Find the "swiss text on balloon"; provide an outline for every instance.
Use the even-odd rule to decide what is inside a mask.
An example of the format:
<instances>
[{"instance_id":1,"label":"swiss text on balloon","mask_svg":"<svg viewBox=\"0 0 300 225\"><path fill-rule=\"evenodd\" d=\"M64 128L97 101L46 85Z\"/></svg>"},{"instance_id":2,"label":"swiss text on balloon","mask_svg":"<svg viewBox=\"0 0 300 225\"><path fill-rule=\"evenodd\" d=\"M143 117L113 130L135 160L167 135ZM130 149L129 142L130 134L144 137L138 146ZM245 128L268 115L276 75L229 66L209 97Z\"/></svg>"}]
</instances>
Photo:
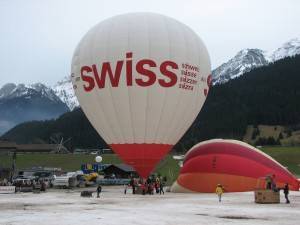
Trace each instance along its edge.
<instances>
[{"instance_id":1,"label":"swiss text on balloon","mask_svg":"<svg viewBox=\"0 0 300 225\"><path fill-rule=\"evenodd\" d=\"M126 60L121 60L117 61L115 68L112 69L111 62L103 62L100 66L95 64L82 66L80 71L81 78L84 82L84 90L88 92L92 90L97 86L99 88L105 88L106 84L107 75L112 87L118 87L122 71L125 67L126 78L126 82L127 86L132 86L134 81L138 85L144 87L150 86L157 82L163 87L170 87L174 86L177 82L177 78L178 64L172 61L167 60L162 62L160 65L152 59L143 59L138 61L134 67L138 75L142 76L138 78L133 79L133 68L132 55L134 55L130 52L126 54ZM157 74L150 68L155 68L159 67L160 72L166 79L161 78L157 79Z\"/></svg>"}]
</instances>

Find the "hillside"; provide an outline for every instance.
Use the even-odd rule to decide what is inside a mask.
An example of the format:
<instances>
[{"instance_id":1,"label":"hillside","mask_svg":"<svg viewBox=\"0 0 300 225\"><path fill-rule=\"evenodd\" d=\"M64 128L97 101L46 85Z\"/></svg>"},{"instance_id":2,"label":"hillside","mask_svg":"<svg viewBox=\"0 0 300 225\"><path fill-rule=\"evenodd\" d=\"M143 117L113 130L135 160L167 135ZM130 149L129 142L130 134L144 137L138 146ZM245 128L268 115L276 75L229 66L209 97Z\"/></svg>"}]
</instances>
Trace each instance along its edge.
<instances>
[{"instance_id":1,"label":"hillside","mask_svg":"<svg viewBox=\"0 0 300 225\"><path fill-rule=\"evenodd\" d=\"M174 148L178 151L184 151L199 141L214 138L231 138L243 140L248 125L256 126L260 124L271 125L281 125L290 128L292 131L297 129L297 124L300 124L300 55L286 58L253 70L243 75L224 84L216 85L211 88L207 99L201 111L192 126L180 141ZM79 108L71 112L67 113L56 120L41 122L30 122L16 126L2 137L14 140L18 142L33 142L37 140L48 142L51 135L59 133L66 138L73 137L70 143L71 147L94 147L105 145L103 141L96 133Z\"/></svg>"},{"instance_id":2,"label":"hillside","mask_svg":"<svg viewBox=\"0 0 300 225\"><path fill-rule=\"evenodd\" d=\"M292 130L298 130L297 126L300 122L300 55L293 57L289 57L263 67L257 68L245 74L241 77L232 80L224 84L214 86L211 90L204 106L201 112L190 129L182 139L180 145L185 147L189 147L201 140L216 138L233 138L242 140L248 124L257 125L261 124L270 125L282 125L288 127Z\"/></svg>"},{"instance_id":3,"label":"hillside","mask_svg":"<svg viewBox=\"0 0 300 225\"><path fill-rule=\"evenodd\" d=\"M51 142L50 138L55 136L55 139L63 137L65 139L71 138L66 147L70 149L77 147L89 147L93 148L98 147L108 147L102 139L93 128L79 107L71 112L66 113L61 116L57 119L53 120L41 121L36 121L23 123L15 127L2 136L3 138L13 140L19 143L41 143L45 142L47 143Z\"/></svg>"},{"instance_id":4,"label":"hillside","mask_svg":"<svg viewBox=\"0 0 300 225\"><path fill-rule=\"evenodd\" d=\"M272 145L277 144L275 145L292 146L296 146L294 145L300 146L300 129L295 127L294 131L289 127L280 126L276 125L275 126L265 125L260 125L256 126L251 125L247 126L246 132L243 138L243 141L257 146L262 145Z\"/></svg>"},{"instance_id":5,"label":"hillside","mask_svg":"<svg viewBox=\"0 0 300 225\"><path fill-rule=\"evenodd\" d=\"M37 120L44 120L49 119L56 118L69 110L66 104L64 103L57 97L52 89L40 83L29 85L9 83L0 88L0 134L4 133L13 127L18 124L26 121Z\"/></svg>"}]
</instances>

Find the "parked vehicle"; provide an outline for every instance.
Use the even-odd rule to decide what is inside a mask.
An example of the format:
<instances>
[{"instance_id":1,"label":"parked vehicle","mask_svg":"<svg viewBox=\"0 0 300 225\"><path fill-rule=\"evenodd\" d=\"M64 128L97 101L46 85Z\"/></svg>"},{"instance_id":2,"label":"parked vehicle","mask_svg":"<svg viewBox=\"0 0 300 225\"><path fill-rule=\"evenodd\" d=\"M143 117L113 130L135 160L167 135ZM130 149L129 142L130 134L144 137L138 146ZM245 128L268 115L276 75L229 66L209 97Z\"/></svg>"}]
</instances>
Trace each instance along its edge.
<instances>
[{"instance_id":1,"label":"parked vehicle","mask_svg":"<svg viewBox=\"0 0 300 225\"><path fill-rule=\"evenodd\" d=\"M67 174L60 176L55 176L53 182L53 186L55 187L59 187L66 188L75 187L79 184L79 180L77 178L78 175L82 175L83 174L82 171L78 171L74 172L68 172Z\"/></svg>"},{"instance_id":2,"label":"parked vehicle","mask_svg":"<svg viewBox=\"0 0 300 225\"><path fill-rule=\"evenodd\" d=\"M89 154L94 155L98 155L98 151L93 151Z\"/></svg>"}]
</instances>

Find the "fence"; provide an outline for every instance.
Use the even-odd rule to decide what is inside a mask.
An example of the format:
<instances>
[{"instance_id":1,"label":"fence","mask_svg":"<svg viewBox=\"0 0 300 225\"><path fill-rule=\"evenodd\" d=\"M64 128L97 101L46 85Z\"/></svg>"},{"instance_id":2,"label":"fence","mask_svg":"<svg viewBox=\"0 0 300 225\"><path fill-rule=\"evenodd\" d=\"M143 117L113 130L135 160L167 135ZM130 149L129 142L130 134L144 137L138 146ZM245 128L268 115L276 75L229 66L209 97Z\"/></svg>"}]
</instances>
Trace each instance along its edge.
<instances>
[{"instance_id":1,"label":"fence","mask_svg":"<svg viewBox=\"0 0 300 225\"><path fill-rule=\"evenodd\" d=\"M96 183L102 185L121 185L128 184L130 180L131 179L97 179Z\"/></svg>"}]
</instances>

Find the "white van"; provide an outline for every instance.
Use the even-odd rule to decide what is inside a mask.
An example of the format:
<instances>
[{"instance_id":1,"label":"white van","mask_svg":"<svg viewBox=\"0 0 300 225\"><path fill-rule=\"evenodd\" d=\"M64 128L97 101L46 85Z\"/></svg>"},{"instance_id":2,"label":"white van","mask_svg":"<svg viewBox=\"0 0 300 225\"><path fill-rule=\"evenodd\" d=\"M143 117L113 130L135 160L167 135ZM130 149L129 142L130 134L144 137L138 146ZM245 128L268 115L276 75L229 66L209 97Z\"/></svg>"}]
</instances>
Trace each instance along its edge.
<instances>
[{"instance_id":1,"label":"white van","mask_svg":"<svg viewBox=\"0 0 300 225\"><path fill-rule=\"evenodd\" d=\"M53 182L53 186L56 187L60 187L64 188L75 187L77 184L77 175L81 175L84 173L81 171L78 171L74 172L68 172L67 174L60 176L55 176Z\"/></svg>"}]
</instances>

